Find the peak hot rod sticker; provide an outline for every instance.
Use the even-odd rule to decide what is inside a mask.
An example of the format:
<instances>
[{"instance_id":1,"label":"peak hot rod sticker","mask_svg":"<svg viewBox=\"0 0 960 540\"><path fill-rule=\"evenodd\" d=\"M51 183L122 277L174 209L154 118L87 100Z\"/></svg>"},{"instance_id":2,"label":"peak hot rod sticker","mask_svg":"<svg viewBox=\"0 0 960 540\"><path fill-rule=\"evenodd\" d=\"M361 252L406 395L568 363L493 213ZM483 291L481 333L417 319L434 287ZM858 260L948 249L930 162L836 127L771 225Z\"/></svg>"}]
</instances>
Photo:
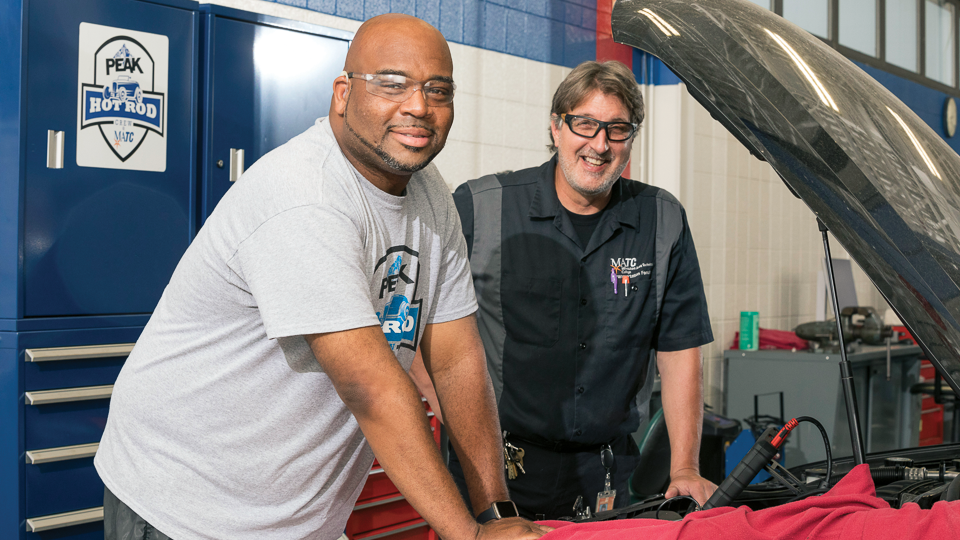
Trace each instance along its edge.
<instances>
[{"instance_id":1,"label":"peak hot rod sticker","mask_svg":"<svg viewBox=\"0 0 960 540\"><path fill-rule=\"evenodd\" d=\"M79 36L79 100L77 134L77 162L78 166L163 172L166 167L167 78L168 74L169 41L166 36L81 22Z\"/></svg>"}]
</instances>

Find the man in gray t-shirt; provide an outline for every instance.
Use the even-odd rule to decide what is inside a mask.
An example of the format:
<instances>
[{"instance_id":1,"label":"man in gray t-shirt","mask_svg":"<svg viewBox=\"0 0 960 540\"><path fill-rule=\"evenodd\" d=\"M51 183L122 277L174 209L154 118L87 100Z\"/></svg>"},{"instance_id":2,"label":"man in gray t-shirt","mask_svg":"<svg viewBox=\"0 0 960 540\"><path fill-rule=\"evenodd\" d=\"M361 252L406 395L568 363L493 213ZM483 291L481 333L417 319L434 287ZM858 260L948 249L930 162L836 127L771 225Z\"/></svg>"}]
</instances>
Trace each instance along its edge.
<instances>
[{"instance_id":1,"label":"man in gray t-shirt","mask_svg":"<svg viewBox=\"0 0 960 540\"><path fill-rule=\"evenodd\" d=\"M536 538L548 529L509 515L496 410L474 317L476 306L459 219L450 194L430 160L442 149L453 118L452 62L444 39L432 26L410 16L387 15L368 20L357 33L346 60L345 72L335 80L330 115L253 165L222 200L184 256L115 385L109 420L94 463L105 484L105 528L107 540L150 529L174 538L286 539L340 537L375 455L404 496L443 538ZM418 349L439 397L450 436L465 467L474 508L507 514L480 526L467 511L434 446L416 388L408 375Z\"/></svg>"}]
</instances>

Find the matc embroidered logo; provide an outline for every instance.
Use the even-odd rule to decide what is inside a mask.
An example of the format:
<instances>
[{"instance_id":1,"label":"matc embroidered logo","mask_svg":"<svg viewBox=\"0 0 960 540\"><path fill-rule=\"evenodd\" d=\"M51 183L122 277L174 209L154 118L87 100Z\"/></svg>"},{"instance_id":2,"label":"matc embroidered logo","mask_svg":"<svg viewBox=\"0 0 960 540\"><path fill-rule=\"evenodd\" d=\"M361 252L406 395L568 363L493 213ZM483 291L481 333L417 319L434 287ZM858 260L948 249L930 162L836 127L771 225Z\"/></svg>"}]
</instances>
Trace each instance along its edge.
<instances>
[{"instance_id":1,"label":"matc embroidered logo","mask_svg":"<svg viewBox=\"0 0 960 540\"><path fill-rule=\"evenodd\" d=\"M167 114L166 98L168 70L169 41L166 36L86 23L80 24L79 79L79 105L77 140L77 165L82 166L163 172L166 167L166 142L165 133Z\"/></svg>"},{"instance_id":2,"label":"matc embroidered logo","mask_svg":"<svg viewBox=\"0 0 960 540\"><path fill-rule=\"evenodd\" d=\"M380 307L376 314L388 343L394 352L401 347L416 350L419 335L420 309L423 300L416 297L420 265L417 252L405 246L395 246L388 249L385 255L378 260L373 273L381 276L377 303Z\"/></svg>"},{"instance_id":3,"label":"matc embroidered logo","mask_svg":"<svg viewBox=\"0 0 960 540\"><path fill-rule=\"evenodd\" d=\"M610 265L613 274L619 277L628 277L633 280L642 279L649 279L652 273L653 263L649 262L639 263L637 258L618 257L620 258L610 258Z\"/></svg>"}]
</instances>

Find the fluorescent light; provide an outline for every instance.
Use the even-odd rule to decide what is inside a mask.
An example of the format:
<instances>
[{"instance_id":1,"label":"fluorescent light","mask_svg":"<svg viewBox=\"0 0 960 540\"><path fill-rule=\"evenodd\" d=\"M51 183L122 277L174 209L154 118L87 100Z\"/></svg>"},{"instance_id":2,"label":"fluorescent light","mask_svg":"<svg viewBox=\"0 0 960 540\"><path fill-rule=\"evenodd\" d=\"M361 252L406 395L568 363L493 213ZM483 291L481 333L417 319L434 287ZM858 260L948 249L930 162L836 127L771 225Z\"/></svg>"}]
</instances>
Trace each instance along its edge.
<instances>
[{"instance_id":1,"label":"fluorescent light","mask_svg":"<svg viewBox=\"0 0 960 540\"><path fill-rule=\"evenodd\" d=\"M942 181L943 180L933 163L921 145L919 141L907 125L898 114L888 107L887 109L900 125L906 133L927 166L933 174L935 176Z\"/></svg>"},{"instance_id":2,"label":"fluorescent light","mask_svg":"<svg viewBox=\"0 0 960 540\"><path fill-rule=\"evenodd\" d=\"M811 69L795 50L781 37L768 29L764 29L791 58L808 81L814 88L822 102L837 112L839 112L838 107L830 95Z\"/></svg>"},{"instance_id":3,"label":"fluorescent light","mask_svg":"<svg viewBox=\"0 0 960 540\"><path fill-rule=\"evenodd\" d=\"M653 12L649 8L645 8L637 12L642 14L652 21L666 36L678 36L680 35L674 27L668 23L662 18Z\"/></svg>"}]
</instances>

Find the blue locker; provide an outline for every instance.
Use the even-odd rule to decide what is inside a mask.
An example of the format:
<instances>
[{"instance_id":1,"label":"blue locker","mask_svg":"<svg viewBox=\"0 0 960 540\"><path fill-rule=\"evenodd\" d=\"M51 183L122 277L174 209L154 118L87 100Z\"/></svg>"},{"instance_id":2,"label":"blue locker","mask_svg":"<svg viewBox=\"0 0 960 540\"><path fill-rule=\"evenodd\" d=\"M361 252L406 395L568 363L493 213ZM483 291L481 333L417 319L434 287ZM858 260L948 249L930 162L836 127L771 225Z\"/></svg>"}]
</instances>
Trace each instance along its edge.
<instances>
[{"instance_id":1,"label":"blue locker","mask_svg":"<svg viewBox=\"0 0 960 540\"><path fill-rule=\"evenodd\" d=\"M92 461L105 425L112 385L189 242L230 185L230 150L242 150L246 166L327 114L334 80L342 68L351 33L182 0L16 0L0 2L0 134L0 538L102 540L102 486Z\"/></svg>"},{"instance_id":2,"label":"blue locker","mask_svg":"<svg viewBox=\"0 0 960 540\"><path fill-rule=\"evenodd\" d=\"M196 229L199 71L199 14L195 3L183 0L18 0L0 2L0 179L0 539L103 539L102 486L92 460L106 421L112 385Z\"/></svg>"},{"instance_id":3,"label":"blue locker","mask_svg":"<svg viewBox=\"0 0 960 540\"><path fill-rule=\"evenodd\" d=\"M15 30L9 19L2 23L20 37L21 55L19 99L5 100L5 113L14 114L10 102L19 105L19 166L3 170L3 201L7 219L0 226L1 246L9 250L20 237L16 269L8 265L2 270L0 318L22 318L151 312L193 234L195 196L197 61L199 46L199 16L192 3L175 0L159 3L130 0L20 0L22 13ZM4 133L2 153L12 156L14 141Z\"/></svg>"},{"instance_id":4,"label":"blue locker","mask_svg":"<svg viewBox=\"0 0 960 540\"><path fill-rule=\"evenodd\" d=\"M352 33L206 4L200 8L204 10L203 35L204 49L203 62L204 84L203 107L202 195L200 220L204 222L231 184L231 173L234 177L265 154L310 127L318 117L328 116L333 81L341 72Z\"/></svg>"}]
</instances>

